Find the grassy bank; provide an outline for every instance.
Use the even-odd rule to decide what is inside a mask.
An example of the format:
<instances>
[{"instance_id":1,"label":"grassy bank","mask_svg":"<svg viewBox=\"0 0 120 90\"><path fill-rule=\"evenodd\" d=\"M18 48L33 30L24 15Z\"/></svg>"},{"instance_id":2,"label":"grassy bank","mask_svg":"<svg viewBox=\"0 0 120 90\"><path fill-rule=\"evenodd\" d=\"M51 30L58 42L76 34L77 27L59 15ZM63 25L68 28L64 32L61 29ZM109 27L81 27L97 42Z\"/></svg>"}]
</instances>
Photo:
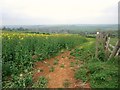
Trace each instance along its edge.
<instances>
[{"instance_id":1,"label":"grassy bank","mask_svg":"<svg viewBox=\"0 0 120 90\"><path fill-rule=\"evenodd\" d=\"M118 58L112 58L111 60L107 60L107 58L105 58L105 55L103 51L100 51L98 57L99 58L95 58L95 43L94 41L96 40L90 40L89 38L89 42L88 42L84 44L79 48L77 48L70 54L74 56L75 56L77 60L83 61L83 65L81 65L81 67L76 71L75 76L76 79L82 79L83 82L90 82L91 87L94 88L118 88Z\"/></svg>"}]
</instances>

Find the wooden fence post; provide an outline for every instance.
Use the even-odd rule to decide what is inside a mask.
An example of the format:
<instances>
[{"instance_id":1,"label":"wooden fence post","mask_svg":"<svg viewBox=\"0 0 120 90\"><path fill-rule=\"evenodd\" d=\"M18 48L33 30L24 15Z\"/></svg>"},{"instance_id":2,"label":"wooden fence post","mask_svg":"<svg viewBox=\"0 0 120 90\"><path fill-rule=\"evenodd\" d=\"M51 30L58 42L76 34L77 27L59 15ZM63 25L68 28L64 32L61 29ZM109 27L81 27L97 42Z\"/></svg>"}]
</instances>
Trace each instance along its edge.
<instances>
[{"instance_id":1,"label":"wooden fence post","mask_svg":"<svg viewBox=\"0 0 120 90\"><path fill-rule=\"evenodd\" d=\"M119 50L117 52L115 57L119 55L120 53L120 47Z\"/></svg>"},{"instance_id":2,"label":"wooden fence post","mask_svg":"<svg viewBox=\"0 0 120 90\"><path fill-rule=\"evenodd\" d=\"M96 37L96 49L95 56L97 59L98 55L98 49L99 37L99 32L97 32Z\"/></svg>"},{"instance_id":3,"label":"wooden fence post","mask_svg":"<svg viewBox=\"0 0 120 90\"><path fill-rule=\"evenodd\" d=\"M103 44L104 40L104 33L100 33L100 40L102 45L104 45L104 42Z\"/></svg>"},{"instance_id":4,"label":"wooden fence post","mask_svg":"<svg viewBox=\"0 0 120 90\"><path fill-rule=\"evenodd\" d=\"M112 52L112 53L109 58L109 59L115 56L117 53L120 47L120 39L116 44L116 45L113 51Z\"/></svg>"},{"instance_id":5,"label":"wooden fence post","mask_svg":"<svg viewBox=\"0 0 120 90\"><path fill-rule=\"evenodd\" d=\"M105 53L108 58L109 55L109 51L108 53L109 49L108 51L109 47L110 38L109 36L106 42L105 49Z\"/></svg>"},{"instance_id":6,"label":"wooden fence post","mask_svg":"<svg viewBox=\"0 0 120 90\"><path fill-rule=\"evenodd\" d=\"M95 57L98 58L99 49L100 47L102 45L103 48L104 48L104 50L106 57L108 57L108 61L111 57L114 57L120 55L120 38L117 43L117 42L115 47L108 43L110 42L110 38L108 34L105 34L105 33L99 33L98 31L96 35L96 51L95 51ZM113 50L110 49L109 47L113 48ZM109 53L109 52L111 52ZM110 53L111 53L111 54ZM110 55L109 55L110 54Z\"/></svg>"}]
</instances>

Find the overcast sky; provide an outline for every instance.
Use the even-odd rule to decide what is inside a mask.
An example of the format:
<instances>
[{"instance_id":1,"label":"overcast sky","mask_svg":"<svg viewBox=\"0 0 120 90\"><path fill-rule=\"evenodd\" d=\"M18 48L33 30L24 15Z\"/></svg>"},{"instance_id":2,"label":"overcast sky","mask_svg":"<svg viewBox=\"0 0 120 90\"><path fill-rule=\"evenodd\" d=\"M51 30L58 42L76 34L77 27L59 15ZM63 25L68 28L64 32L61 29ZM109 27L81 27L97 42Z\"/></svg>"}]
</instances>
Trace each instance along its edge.
<instances>
[{"instance_id":1,"label":"overcast sky","mask_svg":"<svg viewBox=\"0 0 120 90\"><path fill-rule=\"evenodd\" d=\"M30 25L49 24L117 24L118 20L118 1L120 0L2 0L0 1L2 5L1 7L0 5L0 13L2 16L2 24L5 25Z\"/></svg>"}]
</instances>

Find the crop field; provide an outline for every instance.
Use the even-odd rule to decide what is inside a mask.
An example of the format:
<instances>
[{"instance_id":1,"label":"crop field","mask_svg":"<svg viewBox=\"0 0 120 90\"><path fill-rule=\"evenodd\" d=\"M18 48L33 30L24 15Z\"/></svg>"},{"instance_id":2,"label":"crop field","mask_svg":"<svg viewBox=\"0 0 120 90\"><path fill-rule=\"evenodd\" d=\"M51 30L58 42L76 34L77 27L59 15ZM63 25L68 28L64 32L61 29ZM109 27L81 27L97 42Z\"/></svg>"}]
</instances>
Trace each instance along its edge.
<instances>
[{"instance_id":1,"label":"crop field","mask_svg":"<svg viewBox=\"0 0 120 90\"><path fill-rule=\"evenodd\" d=\"M2 35L2 79L3 83L2 84L3 88L98 88L96 87L105 88L117 88L118 86L118 81L117 83L118 77L118 63L117 65L118 60L117 58L113 58L109 61L104 57L104 53L101 51L98 56L100 57L96 58L95 57L95 38L88 38L81 36L77 34L33 34L29 33L7 32L3 32Z\"/></svg>"},{"instance_id":2,"label":"crop field","mask_svg":"<svg viewBox=\"0 0 120 90\"><path fill-rule=\"evenodd\" d=\"M31 70L33 66L33 63L37 61L41 61L47 58L49 58L55 56L59 51L64 49L68 49L68 50L87 41L86 39L82 37L77 35L57 34L48 35L38 34L33 34L15 33L10 33L4 32L6 33L2 33L2 48L3 48L2 52L3 64L2 62L3 68L3 75L2 73L3 79L3 86L7 87L14 87L14 85L12 86L12 84L14 84L19 86L19 82L20 84L23 83L18 81L21 81L16 79L19 79L19 74L27 72ZM17 82L11 82L14 80ZM13 80L11 80L9 79L12 78ZM11 86L8 85L11 84Z\"/></svg>"},{"instance_id":3,"label":"crop field","mask_svg":"<svg viewBox=\"0 0 120 90\"><path fill-rule=\"evenodd\" d=\"M120 31L119 32L120 26L118 18L119 18L120 13L120 2L117 0L1 0L1 7L0 11L1 15L0 34L0 89L4 90L22 89L56 89L74 89L84 89L107 89L120 90L120 70L119 72L120 64L120 37L119 39Z\"/></svg>"}]
</instances>

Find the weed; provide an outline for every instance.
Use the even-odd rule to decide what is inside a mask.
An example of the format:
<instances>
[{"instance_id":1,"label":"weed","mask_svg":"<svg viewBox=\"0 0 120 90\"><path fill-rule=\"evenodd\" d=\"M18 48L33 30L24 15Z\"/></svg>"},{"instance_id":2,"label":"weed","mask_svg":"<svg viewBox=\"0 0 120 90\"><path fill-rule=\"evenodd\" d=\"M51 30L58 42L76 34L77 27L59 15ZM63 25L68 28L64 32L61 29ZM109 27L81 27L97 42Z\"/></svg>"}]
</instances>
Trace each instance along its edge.
<instances>
[{"instance_id":1,"label":"weed","mask_svg":"<svg viewBox=\"0 0 120 90\"><path fill-rule=\"evenodd\" d=\"M59 60L57 58L56 61L55 59L53 64L56 65L58 64Z\"/></svg>"},{"instance_id":2,"label":"weed","mask_svg":"<svg viewBox=\"0 0 120 90\"><path fill-rule=\"evenodd\" d=\"M79 63L79 61L77 59L75 63L77 66Z\"/></svg>"},{"instance_id":3,"label":"weed","mask_svg":"<svg viewBox=\"0 0 120 90\"><path fill-rule=\"evenodd\" d=\"M49 72L53 72L54 71L54 67L53 66L51 67L50 68Z\"/></svg>"},{"instance_id":4,"label":"weed","mask_svg":"<svg viewBox=\"0 0 120 90\"><path fill-rule=\"evenodd\" d=\"M63 83L63 86L66 88L68 88L70 85L71 84L70 81L66 79Z\"/></svg>"},{"instance_id":5,"label":"weed","mask_svg":"<svg viewBox=\"0 0 120 90\"><path fill-rule=\"evenodd\" d=\"M43 69L40 69L36 72L43 72Z\"/></svg>"},{"instance_id":6,"label":"weed","mask_svg":"<svg viewBox=\"0 0 120 90\"><path fill-rule=\"evenodd\" d=\"M64 64L63 64L59 67L64 68Z\"/></svg>"},{"instance_id":7,"label":"weed","mask_svg":"<svg viewBox=\"0 0 120 90\"><path fill-rule=\"evenodd\" d=\"M32 87L35 88L46 88L47 87L48 79L47 81L46 77L42 76L40 76L39 80L35 83L34 84Z\"/></svg>"},{"instance_id":8,"label":"weed","mask_svg":"<svg viewBox=\"0 0 120 90\"><path fill-rule=\"evenodd\" d=\"M48 64L47 62L47 66L50 66L49 62Z\"/></svg>"},{"instance_id":9,"label":"weed","mask_svg":"<svg viewBox=\"0 0 120 90\"><path fill-rule=\"evenodd\" d=\"M65 58L65 56L62 56L62 58Z\"/></svg>"},{"instance_id":10,"label":"weed","mask_svg":"<svg viewBox=\"0 0 120 90\"><path fill-rule=\"evenodd\" d=\"M87 71L85 67L82 67L75 72L75 77L76 79L80 79L84 81L82 82L86 82L88 80L86 75L87 73Z\"/></svg>"},{"instance_id":11,"label":"weed","mask_svg":"<svg viewBox=\"0 0 120 90\"><path fill-rule=\"evenodd\" d=\"M70 67L74 67L75 63L74 62L70 62Z\"/></svg>"}]
</instances>

